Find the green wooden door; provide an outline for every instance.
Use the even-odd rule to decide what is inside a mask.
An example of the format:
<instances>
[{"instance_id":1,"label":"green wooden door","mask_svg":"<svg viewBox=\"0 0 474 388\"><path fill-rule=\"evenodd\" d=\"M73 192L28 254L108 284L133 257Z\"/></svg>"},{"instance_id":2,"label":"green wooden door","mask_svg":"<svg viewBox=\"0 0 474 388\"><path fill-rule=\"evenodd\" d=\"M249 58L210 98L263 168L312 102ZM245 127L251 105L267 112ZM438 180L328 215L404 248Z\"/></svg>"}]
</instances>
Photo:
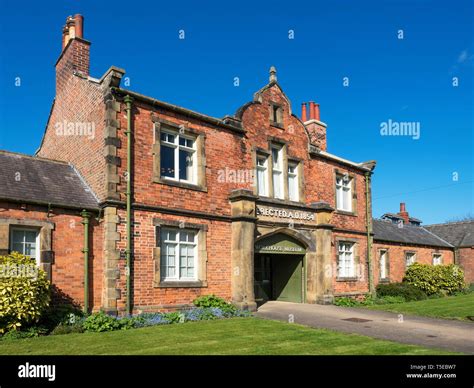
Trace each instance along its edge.
<instances>
[{"instance_id":1,"label":"green wooden door","mask_svg":"<svg viewBox=\"0 0 474 388\"><path fill-rule=\"evenodd\" d=\"M302 303L302 279L303 257L298 255L274 255L272 259L272 272L273 296L275 300L291 302Z\"/></svg>"}]
</instances>

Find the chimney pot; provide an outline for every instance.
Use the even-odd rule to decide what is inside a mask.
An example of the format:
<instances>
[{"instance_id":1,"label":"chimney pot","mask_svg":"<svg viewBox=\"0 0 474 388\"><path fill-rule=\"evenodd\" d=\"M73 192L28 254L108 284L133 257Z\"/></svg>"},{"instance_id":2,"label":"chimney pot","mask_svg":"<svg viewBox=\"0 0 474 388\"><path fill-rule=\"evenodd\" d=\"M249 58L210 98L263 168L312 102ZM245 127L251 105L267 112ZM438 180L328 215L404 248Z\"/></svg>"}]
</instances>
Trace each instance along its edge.
<instances>
[{"instance_id":1,"label":"chimney pot","mask_svg":"<svg viewBox=\"0 0 474 388\"><path fill-rule=\"evenodd\" d=\"M64 26L62 32L62 50L63 48L63 51L67 44L69 39L69 35L67 26Z\"/></svg>"},{"instance_id":2,"label":"chimney pot","mask_svg":"<svg viewBox=\"0 0 474 388\"><path fill-rule=\"evenodd\" d=\"M315 115L315 108L314 103L315 102L311 101L309 103L309 111L310 109L309 118L310 120L314 119Z\"/></svg>"},{"instance_id":3,"label":"chimney pot","mask_svg":"<svg viewBox=\"0 0 474 388\"><path fill-rule=\"evenodd\" d=\"M83 38L83 21L84 19L82 15L78 14L74 15L75 34L75 36L79 38Z\"/></svg>"},{"instance_id":4,"label":"chimney pot","mask_svg":"<svg viewBox=\"0 0 474 388\"><path fill-rule=\"evenodd\" d=\"M302 103L302 121L305 122L307 121L307 110L306 103Z\"/></svg>"},{"instance_id":5,"label":"chimney pot","mask_svg":"<svg viewBox=\"0 0 474 388\"><path fill-rule=\"evenodd\" d=\"M405 203L400 203L400 212L406 212L406 208Z\"/></svg>"},{"instance_id":6,"label":"chimney pot","mask_svg":"<svg viewBox=\"0 0 474 388\"><path fill-rule=\"evenodd\" d=\"M315 103L314 106L314 119L320 121L320 109L319 104Z\"/></svg>"}]
</instances>

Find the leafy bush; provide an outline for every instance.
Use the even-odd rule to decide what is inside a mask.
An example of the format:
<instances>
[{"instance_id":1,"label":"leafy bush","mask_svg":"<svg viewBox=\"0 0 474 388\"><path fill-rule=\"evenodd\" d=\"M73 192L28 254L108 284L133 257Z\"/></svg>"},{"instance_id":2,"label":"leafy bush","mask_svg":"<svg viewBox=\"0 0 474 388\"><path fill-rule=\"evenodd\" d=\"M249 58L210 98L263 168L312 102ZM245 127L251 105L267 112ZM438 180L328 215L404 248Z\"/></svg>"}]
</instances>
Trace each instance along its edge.
<instances>
[{"instance_id":1,"label":"leafy bush","mask_svg":"<svg viewBox=\"0 0 474 388\"><path fill-rule=\"evenodd\" d=\"M15 252L5 256L0 256L0 333L4 333L12 330L18 330L26 325L37 322L48 305L50 300L49 289L50 285L45 272L38 268L34 259Z\"/></svg>"},{"instance_id":2,"label":"leafy bush","mask_svg":"<svg viewBox=\"0 0 474 388\"><path fill-rule=\"evenodd\" d=\"M231 314L235 313L237 309L235 306L227 302L223 299L214 295L204 295L206 296L201 296L195 299L193 303L196 307L207 308L217 308L221 309L223 313Z\"/></svg>"},{"instance_id":3,"label":"leafy bush","mask_svg":"<svg viewBox=\"0 0 474 388\"><path fill-rule=\"evenodd\" d=\"M84 333L83 322L81 321L75 323L71 324L60 323L57 327L52 330L50 334L53 335L59 335L75 333Z\"/></svg>"},{"instance_id":4,"label":"leafy bush","mask_svg":"<svg viewBox=\"0 0 474 388\"><path fill-rule=\"evenodd\" d=\"M52 330L62 323L66 323L72 318L70 317L75 315L76 319L82 318L84 314L80 305L56 286L52 284L51 289L51 300L50 304L43 314L38 324L46 327Z\"/></svg>"},{"instance_id":5,"label":"leafy bush","mask_svg":"<svg viewBox=\"0 0 474 388\"><path fill-rule=\"evenodd\" d=\"M121 328L121 323L117 318L110 316L102 312L98 312L90 315L84 321L82 326L85 332L101 332L117 330Z\"/></svg>"},{"instance_id":6,"label":"leafy bush","mask_svg":"<svg viewBox=\"0 0 474 388\"><path fill-rule=\"evenodd\" d=\"M406 283L390 283L388 284L379 284L376 288L377 297L379 298L387 296L398 296L403 297L406 301L423 300L428 298L425 292L410 284Z\"/></svg>"},{"instance_id":7,"label":"leafy bush","mask_svg":"<svg viewBox=\"0 0 474 388\"><path fill-rule=\"evenodd\" d=\"M358 303L363 306L367 306L374 305L375 303L375 299L371 294L367 294L363 300Z\"/></svg>"},{"instance_id":8,"label":"leafy bush","mask_svg":"<svg viewBox=\"0 0 474 388\"><path fill-rule=\"evenodd\" d=\"M428 295L438 294L449 295L466 288L464 280L464 272L458 266L453 264L447 265L436 265L436 266L424 264L414 263L407 270L403 281L414 286L423 291Z\"/></svg>"},{"instance_id":9,"label":"leafy bush","mask_svg":"<svg viewBox=\"0 0 474 388\"><path fill-rule=\"evenodd\" d=\"M184 316L182 313L178 312L171 312L167 313L163 313L163 318L167 320L170 323L180 323L184 322Z\"/></svg>"},{"instance_id":10,"label":"leafy bush","mask_svg":"<svg viewBox=\"0 0 474 388\"><path fill-rule=\"evenodd\" d=\"M335 297L334 305L338 306L351 307L357 306L360 305L360 302L352 298L348 297L337 297L336 299Z\"/></svg>"},{"instance_id":11,"label":"leafy bush","mask_svg":"<svg viewBox=\"0 0 474 388\"><path fill-rule=\"evenodd\" d=\"M0 339L5 340L21 339L28 338L36 337L40 336L45 335L48 333L48 329L43 327L36 327L32 326L25 330L12 330L0 336Z\"/></svg>"}]
</instances>

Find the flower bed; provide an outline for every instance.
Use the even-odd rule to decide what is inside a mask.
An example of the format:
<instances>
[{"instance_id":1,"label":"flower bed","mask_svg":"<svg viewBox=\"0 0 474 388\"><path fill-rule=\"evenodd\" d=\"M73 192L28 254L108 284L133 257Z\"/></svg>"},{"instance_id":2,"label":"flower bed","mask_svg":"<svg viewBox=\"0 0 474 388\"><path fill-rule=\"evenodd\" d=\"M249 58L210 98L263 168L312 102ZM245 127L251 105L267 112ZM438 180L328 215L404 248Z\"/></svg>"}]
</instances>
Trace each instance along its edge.
<instances>
[{"instance_id":1,"label":"flower bed","mask_svg":"<svg viewBox=\"0 0 474 388\"><path fill-rule=\"evenodd\" d=\"M111 316L101 312L94 313L88 316L84 316L79 313L70 313L64 318L51 330L46 330L43 328L32 327L26 331L17 331L14 333L8 333L0 338L7 339L15 339L49 334L53 335L88 332L102 332L118 330L125 330L144 327L208 320L213 320L237 317L248 317L252 315L249 311L238 310L232 305L221 299L211 295L212 296L200 297L193 302L196 307L176 312L160 313L143 313L135 315L118 317Z\"/></svg>"}]
</instances>

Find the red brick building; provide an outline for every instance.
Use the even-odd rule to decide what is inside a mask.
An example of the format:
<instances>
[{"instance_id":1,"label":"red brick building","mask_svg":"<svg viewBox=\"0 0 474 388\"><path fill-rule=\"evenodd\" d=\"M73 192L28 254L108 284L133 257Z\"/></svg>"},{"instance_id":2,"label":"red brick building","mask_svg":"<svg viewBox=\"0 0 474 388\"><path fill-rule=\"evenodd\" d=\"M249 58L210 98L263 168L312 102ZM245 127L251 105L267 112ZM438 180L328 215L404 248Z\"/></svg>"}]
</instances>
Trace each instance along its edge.
<instances>
[{"instance_id":1,"label":"red brick building","mask_svg":"<svg viewBox=\"0 0 474 388\"><path fill-rule=\"evenodd\" d=\"M301 117L297 116L278 82L275 69L271 67L269 82L233 114L218 119L121 88L124 70L112 66L99 80L89 75L89 42L83 38L82 16L68 17L63 33L63 48L56 65L56 94L42 142L34 160L70 166L81 180L72 191L88 197L85 204L73 196L55 201L39 201L27 193L35 186L33 177L23 197L16 191L2 193L4 184L0 184L0 217L8 227L0 230L0 241L5 251L14 249L9 232L16 222L50 222L50 245L41 243L41 257L50 255L51 280L81 303L87 298L89 307L113 313L181 308L189 305L196 296L214 293L244 308L252 309L269 299L309 303L330 303L336 295L365 295L377 283L379 275L378 253L380 249L390 249L390 280L400 280L403 273L402 262L395 258L401 255L403 243L373 239L371 207L371 177L376 162L355 163L327 152L326 124L321 121L318 103L303 104ZM443 251L443 263L451 262L452 246L435 239L419 242L419 249ZM83 243L85 227L69 227L90 219L89 235ZM11 186L11 173L1 177L6 187ZM42 190L46 199L50 187L44 183ZM45 174L46 180L63 179Z\"/></svg>"},{"instance_id":2,"label":"red brick building","mask_svg":"<svg viewBox=\"0 0 474 388\"><path fill-rule=\"evenodd\" d=\"M383 282L398 282L402 281L406 268L412 263L417 262L422 264L439 265L454 263L454 246L437 235L432 233L424 227L421 226L422 221L416 218L409 216L404 203L401 203L399 213L385 213L380 220L373 220L374 242L374 259L376 263L374 274L374 279L376 283Z\"/></svg>"},{"instance_id":3,"label":"red brick building","mask_svg":"<svg viewBox=\"0 0 474 388\"><path fill-rule=\"evenodd\" d=\"M474 221L469 221L451 222L442 224L438 224L425 226L426 229L440 237L455 247L455 262L464 270L466 283L474 283Z\"/></svg>"}]
</instances>

